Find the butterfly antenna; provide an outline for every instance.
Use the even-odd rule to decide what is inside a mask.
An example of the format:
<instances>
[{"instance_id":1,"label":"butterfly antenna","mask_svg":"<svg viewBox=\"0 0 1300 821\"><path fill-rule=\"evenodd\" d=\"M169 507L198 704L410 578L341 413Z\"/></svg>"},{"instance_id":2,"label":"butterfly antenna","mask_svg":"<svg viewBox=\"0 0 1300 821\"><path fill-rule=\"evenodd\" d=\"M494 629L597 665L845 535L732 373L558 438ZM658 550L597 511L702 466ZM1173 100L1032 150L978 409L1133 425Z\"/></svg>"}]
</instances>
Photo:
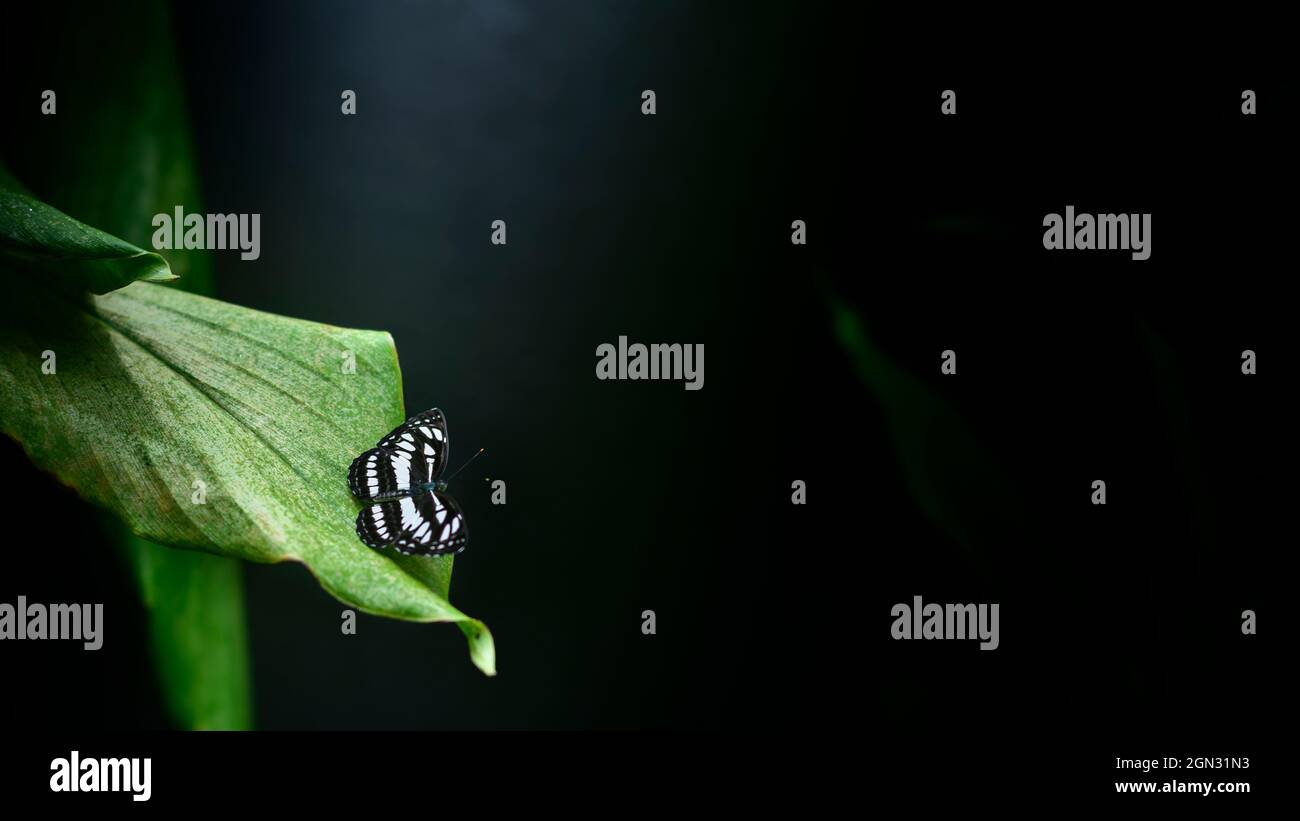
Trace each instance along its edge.
<instances>
[{"instance_id":1,"label":"butterfly antenna","mask_svg":"<svg viewBox=\"0 0 1300 821\"><path fill-rule=\"evenodd\" d=\"M476 453L449 476L443 481L448 481L448 482L462 471L479 456L485 452L485 448L480 448L480 450Z\"/></svg>"}]
</instances>

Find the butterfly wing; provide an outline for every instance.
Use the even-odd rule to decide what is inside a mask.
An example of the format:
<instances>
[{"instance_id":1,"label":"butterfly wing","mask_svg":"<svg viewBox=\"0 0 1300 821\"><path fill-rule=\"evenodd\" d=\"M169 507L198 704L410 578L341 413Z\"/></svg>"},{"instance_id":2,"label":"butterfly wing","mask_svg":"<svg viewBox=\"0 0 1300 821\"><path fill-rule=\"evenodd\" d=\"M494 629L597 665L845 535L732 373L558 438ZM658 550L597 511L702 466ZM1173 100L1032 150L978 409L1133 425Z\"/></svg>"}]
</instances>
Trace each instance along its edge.
<instances>
[{"instance_id":1,"label":"butterfly wing","mask_svg":"<svg viewBox=\"0 0 1300 821\"><path fill-rule=\"evenodd\" d=\"M351 490L358 497L365 500L391 499L408 494L428 479L423 476L424 462L414 462L406 451L390 451L383 448L374 448L363 453L354 460L349 469L348 479Z\"/></svg>"},{"instance_id":2,"label":"butterfly wing","mask_svg":"<svg viewBox=\"0 0 1300 821\"><path fill-rule=\"evenodd\" d=\"M449 440L445 418L440 410L433 409L412 417L381 440L376 447L364 452L354 460L349 469L348 479L352 493L364 500L385 500L406 495L440 475L447 461Z\"/></svg>"},{"instance_id":3,"label":"butterfly wing","mask_svg":"<svg viewBox=\"0 0 1300 821\"><path fill-rule=\"evenodd\" d=\"M416 494L379 502L364 509L359 513L356 524L358 534L363 542L373 548L380 549L391 546L405 555L437 556L462 552L467 543L468 535L463 515L452 497L437 491L421 491Z\"/></svg>"},{"instance_id":4,"label":"butterfly wing","mask_svg":"<svg viewBox=\"0 0 1300 821\"><path fill-rule=\"evenodd\" d=\"M438 491L421 487L433 481L444 471L449 453L449 439L445 417L439 409L432 409L412 417L381 440L376 447L356 457L349 470L349 483L353 493L364 500L376 502L359 512L356 523L357 534L371 548L381 549L390 546L407 555L443 555L461 552L467 543L468 535L464 518L454 499Z\"/></svg>"},{"instance_id":5,"label":"butterfly wing","mask_svg":"<svg viewBox=\"0 0 1300 821\"><path fill-rule=\"evenodd\" d=\"M467 527L463 515L454 499L449 495L436 491L429 491L413 497L416 511L413 528L403 528L393 544L399 552L409 555L445 555L463 551L468 541Z\"/></svg>"},{"instance_id":6,"label":"butterfly wing","mask_svg":"<svg viewBox=\"0 0 1300 821\"><path fill-rule=\"evenodd\" d=\"M440 475L445 467L449 454L449 437L445 418L441 411L435 408L413 416L379 442L377 448L397 454L406 454L413 464L420 466L425 481L432 481Z\"/></svg>"}]
</instances>

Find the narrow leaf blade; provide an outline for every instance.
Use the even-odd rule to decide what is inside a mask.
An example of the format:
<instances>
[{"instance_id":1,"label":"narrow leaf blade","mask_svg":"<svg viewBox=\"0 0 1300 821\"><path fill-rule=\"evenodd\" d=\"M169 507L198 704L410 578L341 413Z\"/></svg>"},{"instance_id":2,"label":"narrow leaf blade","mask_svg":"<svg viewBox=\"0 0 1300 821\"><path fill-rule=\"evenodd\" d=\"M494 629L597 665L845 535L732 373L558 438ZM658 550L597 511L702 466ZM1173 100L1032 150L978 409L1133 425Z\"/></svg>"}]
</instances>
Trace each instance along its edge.
<instances>
[{"instance_id":1,"label":"narrow leaf blade","mask_svg":"<svg viewBox=\"0 0 1300 821\"><path fill-rule=\"evenodd\" d=\"M163 258L80 222L35 198L20 187L9 173L0 172L0 261L8 272L56 283L65 288L103 294L137 281L166 282L177 278Z\"/></svg>"}]
</instances>

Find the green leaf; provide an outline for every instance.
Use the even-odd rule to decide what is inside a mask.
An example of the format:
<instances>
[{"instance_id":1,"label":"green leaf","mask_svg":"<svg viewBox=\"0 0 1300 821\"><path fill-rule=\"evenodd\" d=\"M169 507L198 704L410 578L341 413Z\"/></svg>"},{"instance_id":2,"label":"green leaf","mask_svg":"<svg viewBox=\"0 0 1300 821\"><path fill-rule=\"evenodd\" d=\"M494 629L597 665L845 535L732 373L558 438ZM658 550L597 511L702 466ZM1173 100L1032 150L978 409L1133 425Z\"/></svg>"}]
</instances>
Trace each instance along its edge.
<instances>
[{"instance_id":1,"label":"green leaf","mask_svg":"<svg viewBox=\"0 0 1300 821\"><path fill-rule=\"evenodd\" d=\"M26 140L16 153L43 198L81 220L142 247L150 243L153 217L182 205L187 213L202 213L180 71L172 45L168 3L152 2L106 8L43 8L52 18L30 28L25 43L33 54L56 48L65 58L41 67L41 84L57 88L64 103L57 116L18 136ZM248 729L252 718L247 629L243 595L243 563L236 559L169 548L136 536L116 517L102 516L103 526L133 570L148 616L149 639L167 711L178 726L191 729ZM205 250L172 249L167 256L178 286L194 293L211 294L210 254ZM148 42L149 48L116 49L112 72L93 71L107 47L125 41Z\"/></svg>"},{"instance_id":2,"label":"green leaf","mask_svg":"<svg viewBox=\"0 0 1300 821\"><path fill-rule=\"evenodd\" d=\"M459 622L469 638L472 659L486 674L495 673L491 633L446 601L452 558L395 560L363 546L354 531L359 506L346 484L349 461L404 419L400 374L394 345L388 333L351 330L272 315L152 284L136 283L105 295L72 296L14 279L16 293L0 309L0 428L20 442L32 460L86 497L119 515L137 535L152 541L262 562L303 561L329 593L365 612L412 620ZM42 351L55 352L56 374L42 374Z\"/></svg>"},{"instance_id":3,"label":"green leaf","mask_svg":"<svg viewBox=\"0 0 1300 821\"><path fill-rule=\"evenodd\" d=\"M237 560L201 553L170 549L129 534L118 521L109 522L112 531L123 530L122 548L136 575L147 612L156 665L170 713L188 729L246 729L251 726L247 637L242 590L242 566Z\"/></svg>"},{"instance_id":4,"label":"green leaf","mask_svg":"<svg viewBox=\"0 0 1300 821\"><path fill-rule=\"evenodd\" d=\"M161 282L177 278L163 258L80 222L45 204L26 192L8 172L0 171L0 263L11 272L46 278L66 288L103 294L138 280Z\"/></svg>"},{"instance_id":5,"label":"green leaf","mask_svg":"<svg viewBox=\"0 0 1300 821\"><path fill-rule=\"evenodd\" d=\"M24 177L46 202L126 240L148 246L152 215L183 205L186 213L202 213L183 101L183 87L174 54L167 3L153 2L113 8L43 9L52 15L48 25L37 27L36 33L58 32L54 45L67 58L42 70L40 81L61 89L57 126L20 134L17 157ZM154 651L172 714L186 727L247 727L249 711L246 646L239 561L168 548L134 535L115 519L124 551L135 568L150 616ZM210 254L201 250L171 250L166 255L180 287L202 293L210 290ZM402 573L421 584L446 606L452 561L403 559L396 563ZM460 620L476 664L491 674L495 665L492 636L479 621ZM117 54L111 73L90 71L106 49ZM116 45L129 40L150 43L147 49L116 50ZM0 380L9 358L3 353L6 327L0 327ZM383 600L374 609L365 604L371 597L339 596L382 614ZM440 609L423 603L421 619ZM0 406L0 425L8 412ZM429 595L417 588L415 599Z\"/></svg>"}]
</instances>

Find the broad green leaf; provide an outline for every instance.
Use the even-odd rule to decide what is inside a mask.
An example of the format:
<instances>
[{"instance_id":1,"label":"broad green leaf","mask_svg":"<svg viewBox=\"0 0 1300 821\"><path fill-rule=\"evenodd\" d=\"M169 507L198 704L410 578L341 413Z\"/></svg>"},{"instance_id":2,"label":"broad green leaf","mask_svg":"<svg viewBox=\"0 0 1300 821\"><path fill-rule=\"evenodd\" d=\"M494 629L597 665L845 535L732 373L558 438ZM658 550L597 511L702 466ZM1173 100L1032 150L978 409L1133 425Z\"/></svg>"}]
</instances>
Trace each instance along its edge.
<instances>
[{"instance_id":1,"label":"broad green leaf","mask_svg":"<svg viewBox=\"0 0 1300 821\"><path fill-rule=\"evenodd\" d=\"M363 546L353 531L359 505L346 486L346 470L352 458L404 419L400 372L393 342L387 333L345 329L268 314L148 283L136 283L105 295L73 296L13 277L15 296L0 308L0 425L22 445L32 460L84 496L119 515L136 534L151 541L262 562L301 561L335 597L365 612L418 621L456 621L469 638L472 659L485 673L494 674L494 645L485 626L457 611L446 599L452 558L395 560ZM42 351L56 353L57 374L42 374Z\"/></svg>"},{"instance_id":2,"label":"broad green leaf","mask_svg":"<svg viewBox=\"0 0 1300 821\"><path fill-rule=\"evenodd\" d=\"M36 32L57 32L57 46L65 58L42 70L40 81L60 88L59 126L24 135L18 155L23 177L49 204L132 243L149 246L152 215L183 205L187 213L202 213L178 67L173 52L167 3L156 2L109 8L47 9L53 18ZM167 548L132 534L117 520L112 520L135 571L150 615L155 655L173 716L188 727L246 727L249 714L246 647L239 561ZM201 250L168 250L170 268L181 277L178 286L201 293L209 292L209 253ZM452 562L403 559L400 565L446 600ZM479 622L460 621L478 665L491 672L494 665L491 637ZM87 70L108 49L117 55L111 73ZM150 43L147 49L116 50L116 44L130 40Z\"/></svg>"},{"instance_id":3,"label":"broad green leaf","mask_svg":"<svg viewBox=\"0 0 1300 821\"><path fill-rule=\"evenodd\" d=\"M0 170L0 261L8 271L42 277L71 290L87 290L101 295L137 280L160 282L176 278L163 258L80 222L37 199L23 189L9 173Z\"/></svg>"}]
</instances>

